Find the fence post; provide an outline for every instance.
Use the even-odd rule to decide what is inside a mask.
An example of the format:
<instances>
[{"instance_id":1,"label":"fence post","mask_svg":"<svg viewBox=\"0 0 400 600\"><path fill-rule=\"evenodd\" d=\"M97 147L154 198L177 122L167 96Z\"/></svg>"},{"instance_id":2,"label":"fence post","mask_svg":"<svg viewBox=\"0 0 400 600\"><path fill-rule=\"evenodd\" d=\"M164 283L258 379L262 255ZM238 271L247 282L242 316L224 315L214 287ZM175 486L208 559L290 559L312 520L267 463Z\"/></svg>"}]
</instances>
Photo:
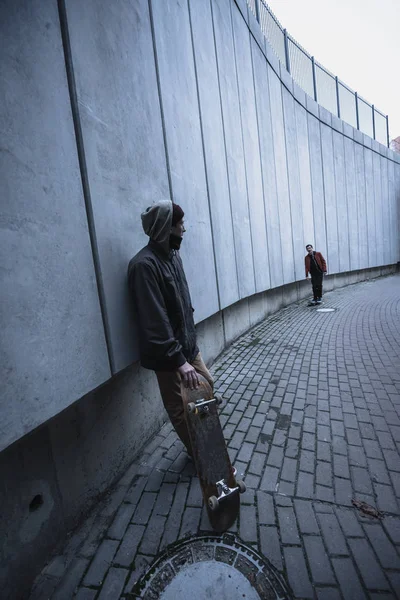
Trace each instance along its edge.
<instances>
[{"instance_id":1,"label":"fence post","mask_svg":"<svg viewBox=\"0 0 400 600\"><path fill-rule=\"evenodd\" d=\"M376 140L376 136L375 121L375 112L374 105L372 105L372 116L373 134L373 139Z\"/></svg>"},{"instance_id":2,"label":"fence post","mask_svg":"<svg viewBox=\"0 0 400 600\"><path fill-rule=\"evenodd\" d=\"M336 87L337 107L337 110L338 118L341 118L340 110L340 106L339 89L338 78L337 76L335 77Z\"/></svg>"},{"instance_id":3,"label":"fence post","mask_svg":"<svg viewBox=\"0 0 400 600\"><path fill-rule=\"evenodd\" d=\"M288 39L287 30L285 29L283 30L284 36L284 42L285 54L286 64L286 68L289 73L291 73L290 68L289 48L288 47Z\"/></svg>"},{"instance_id":4,"label":"fence post","mask_svg":"<svg viewBox=\"0 0 400 600\"><path fill-rule=\"evenodd\" d=\"M386 115L386 122L387 138L387 146L390 147L390 141L389 132L389 128L388 115Z\"/></svg>"},{"instance_id":5,"label":"fence post","mask_svg":"<svg viewBox=\"0 0 400 600\"><path fill-rule=\"evenodd\" d=\"M359 122L359 118L358 101L358 96L357 92L355 92L355 96L356 114L356 119L357 127L358 131L360 129Z\"/></svg>"},{"instance_id":6,"label":"fence post","mask_svg":"<svg viewBox=\"0 0 400 600\"><path fill-rule=\"evenodd\" d=\"M312 67L313 80L314 94L314 99L317 103L318 102L317 89L316 77L315 62L314 56L311 57Z\"/></svg>"},{"instance_id":7,"label":"fence post","mask_svg":"<svg viewBox=\"0 0 400 600\"><path fill-rule=\"evenodd\" d=\"M255 7L256 19L260 24L260 15L259 4L259 0L255 0Z\"/></svg>"}]
</instances>

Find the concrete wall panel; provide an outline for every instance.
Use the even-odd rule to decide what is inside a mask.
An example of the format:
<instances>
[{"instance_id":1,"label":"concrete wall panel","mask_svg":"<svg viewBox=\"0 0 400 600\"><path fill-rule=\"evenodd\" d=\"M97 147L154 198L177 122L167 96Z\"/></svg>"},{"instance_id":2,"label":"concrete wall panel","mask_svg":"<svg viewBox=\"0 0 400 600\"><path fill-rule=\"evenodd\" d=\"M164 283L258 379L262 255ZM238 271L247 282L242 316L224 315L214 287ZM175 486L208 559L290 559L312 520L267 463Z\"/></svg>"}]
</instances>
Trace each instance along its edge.
<instances>
[{"instance_id":1,"label":"concrete wall panel","mask_svg":"<svg viewBox=\"0 0 400 600\"><path fill-rule=\"evenodd\" d=\"M271 112L268 83L268 71L265 59L257 45L253 42L252 47L254 75L256 98L261 161L261 170L263 181L263 186L267 232L271 287L276 287L283 284L283 276L281 264L282 256L280 233L279 215L274 148L272 133Z\"/></svg>"},{"instance_id":2,"label":"concrete wall panel","mask_svg":"<svg viewBox=\"0 0 400 600\"><path fill-rule=\"evenodd\" d=\"M165 131L173 196L173 200L185 208L185 224L187 231L182 248L182 256L190 288L197 321L200 321L218 311L218 300L216 275L207 189L198 99L188 5L176 0L165 2L157 0L152 3L155 42L160 82L162 104L165 121Z\"/></svg>"},{"instance_id":3,"label":"concrete wall panel","mask_svg":"<svg viewBox=\"0 0 400 600\"><path fill-rule=\"evenodd\" d=\"M303 240L303 247L301 251L305 256L305 245L309 243L314 243L315 238L313 204L312 192L311 171L308 135L307 113L302 106L295 102L296 127L297 133L297 145L300 174L300 185L302 206Z\"/></svg>"},{"instance_id":4,"label":"concrete wall panel","mask_svg":"<svg viewBox=\"0 0 400 600\"><path fill-rule=\"evenodd\" d=\"M390 215L390 201L389 192L388 169L388 161L382 154L380 157L381 179L382 200L381 204L382 210L383 234L384 235L383 242L383 264L390 264L391 260L391 238Z\"/></svg>"},{"instance_id":5,"label":"concrete wall panel","mask_svg":"<svg viewBox=\"0 0 400 600\"><path fill-rule=\"evenodd\" d=\"M356 172L354 150L354 142L345 136L344 140L346 175L347 206L349 239L350 261L350 270L358 269L360 264L359 254L360 246L359 232L357 194L356 181Z\"/></svg>"},{"instance_id":6,"label":"concrete wall panel","mask_svg":"<svg viewBox=\"0 0 400 600\"><path fill-rule=\"evenodd\" d=\"M304 275L304 239L301 188L300 181L300 175L298 151L297 130L295 112L295 101L292 96L283 86L282 91L286 147L291 217L292 229L293 251L294 254L293 259L295 271L295 280L301 279Z\"/></svg>"},{"instance_id":7,"label":"concrete wall panel","mask_svg":"<svg viewBox=\"0 0 400 600\"><path fill-rule=\"evenodd\" d=\"M239 96L246 174L247 187L254 265L256 292L264 291L270 287L270 280L268 250L265 217L262 176L261 171L260 150L256 109L253 73L249 31L247 25L237 10L233 10L232 14L236 62L238 81Z\"/></svg>"},{"instance_id":8,"label":"concrete wall panel","mask_svg":"<svg viewBox=\"0 0 400 600\"><path fill-rule=\"evenodd\" d=\"M191 0L189 4L200 107L209 199L220 303L221 309L239 300L239 290L237 278L236 257L234 251L227 251L227 247L234 250L235 246L230 199L220 94L213 30L211 7L209 3L201 3Z\"/></svg>"},{"instance_id":9,"label":"concrete wall panel","mask_svg":"<svg viewBox=\"0 0 400 600\"><path fill-rule=\"evenodd\" d=\"M305 243L312 243L313 246L327 256L326 222L325 215L325 202L322 161L321 148L321 138L319 121L312 115L308 113L307 117L308 121L308 135L309 141L310 163L312 190L313 204L314 226L315 236L314 241L310 240Z\"/></svg>"},{"instance_id":10,"label":"concrete wall panel","mask_svg":"<svg viewBox=\"0 0 400 600\"><path fill-rule=\"evenodd\" d=\"M335 273L339 272L339 249L338 234L335 179L333 155L333 148L332 129L321 122L321 148L323 167L324 193L325 199L325 211L327 238L327 249L328 273Z\"/></svg>"},{"instance_id":11,"label":"concrete wall panel","mask_svg":"<svg viewBox=\"0 0 400 600\"><path fill-rule=\"evenodd\" d=\"M112 346L116 372L138 358L126 278L127 265L130 259L149 240L142 230L140 213L154 201L169 197L169 189L154 57L148 1L140 0L133 5L125 0L117 4L103 0L92 0L82 3L77 0L67 0L66 4L72 57L88 176L94 217Z\"/></svg>"},{"instance_id":12,"label":"concrete wall panel","mask_svg":"<svg viewBox=\"0 0 400 600\"><path fill-rule=\"evenodd\" d=\"M336 198L339 248L339 266L340 272L344 272L348 271L350 267L349 244L349 223L347 207L346 178L344 138L343 135L333 130L333 146L334 168L335 178Z\"/></svg>"},{"instance_id":13,"label":"concrete wall panel","mask_svg":"<svg viewBox=\"0 0 400 600\"><path fill-rule=\"evenodd\" d=\"M31 5L21 1L5 0L0 7L0 32L2 43L0 111L2 158L0 168L2 186L1 199L1 307L0 320L2 333L0 402L2 416L0 428L0 450L4 448L62 410L72 402L107 379L110 372L101 315L77 154L57 8L57 4L49 0Z\"/></svg>"},{"instance_id":14,"label":"concrete wall panel","mask_svg":"<svg viewBox=\"0 0 400 600\"><path fill-rule=\"evenodd\" d=\"M283 279L284 283L289 283L295 280L294 265L294 253L292 235L292 225L290 209L289 189L287 165L286 148L283 114L282 97L282 84L273 70L268 65L268 78L270 95L272 128L275 154L275 164L277 187L279 214L280 231L282 254L282 263Z\"/></svg>"},{"instance_id":15,"label":"concrete wall panel","mask_svg":"<svg viewBox=\"0 0 400 600\"><path fill-rule=\"evenodd\" d=\"M368 260L369 266L377 266L377 249L375 241L376 237L375 206L374 193L373 158L373 151L364 147L365 184L366 186L366 202L367 216L368 246Z\"/></svg>"},{"instance_id":16,"label":"concrete wall panel","mask_svg":"<svg viewBox=\"0 0 400 600\"><path fill-rule=\"evenodd\" d=\"M368 259L368 222L367 209L366 188L364 159L364 154L363 147L357 143L354 148L355 156L355 165L356 187L357 196L358 218L359 248L359 268L362 269L367 268L369 264Z\"/></svg>"},{"instance_id":17,"label":"concrete wall panel","mask_svg":"<svg viewBox=\"0 0 400 600\"><path fill-rule=\"evenodd\" d=\"M384 263L384 233L383 218L382 195L381 170L380 156L377 152L373 152L373 172L374 186L375 208L376 235L377 261L377 266L382 266Z\"/></svg>"},{"instance_id":18,"label":"concrete wall panel","mask_svg":"<svg viewBox=\"0 0 400 600\"><path fill-rule=\"evenodd\" d=\"M255 282L251 238L250 220L248 204L243 144L241 128L237 125L241 122L233 37L230 0L213 0L212 5L214 28L221 96L230 192L233 222L239 289L241 299L255 293ZM233 5L232 10L238 10Z\"/></svg>"}]
</instances>

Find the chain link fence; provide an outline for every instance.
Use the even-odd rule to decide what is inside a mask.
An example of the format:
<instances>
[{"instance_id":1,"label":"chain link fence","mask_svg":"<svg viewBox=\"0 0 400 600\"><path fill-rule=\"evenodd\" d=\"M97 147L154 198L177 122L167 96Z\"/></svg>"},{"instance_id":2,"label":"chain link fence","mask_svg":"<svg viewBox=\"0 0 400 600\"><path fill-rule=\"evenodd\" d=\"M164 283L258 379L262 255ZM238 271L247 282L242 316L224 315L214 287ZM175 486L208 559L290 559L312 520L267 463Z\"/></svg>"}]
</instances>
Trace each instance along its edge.
<instances>
[{"instance_id":1,"label":"chain link fence","mask_svg":"<svg viewBox=\"0 0 400 600\"><path fill-rule=\"evenodd\" d=\"M382 113L352 90L320 64L286 32L264 0L246 0L260 25L267 40L281 62L286 68L298 85L311 97L327 110L382 144L389 146L389 137L388 116Z\"/></svg>"}]
</instances>

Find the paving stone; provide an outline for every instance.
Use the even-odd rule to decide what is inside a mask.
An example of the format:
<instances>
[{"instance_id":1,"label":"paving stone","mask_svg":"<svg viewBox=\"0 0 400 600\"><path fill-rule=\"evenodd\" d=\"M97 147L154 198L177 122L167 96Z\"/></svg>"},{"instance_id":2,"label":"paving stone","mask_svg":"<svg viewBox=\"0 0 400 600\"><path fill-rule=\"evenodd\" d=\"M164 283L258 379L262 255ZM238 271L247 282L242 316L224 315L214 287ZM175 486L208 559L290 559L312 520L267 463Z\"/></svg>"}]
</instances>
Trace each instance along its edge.
<instances>
[{"instance_id":1,"label":"paving stone","mask_svg":"<svg viewBox=\"0 0 400 600\"><path fill-rule=\"evenodd\" d=\"M274 525L276 521L275 517L275 513L272 495L259 491L256 494L257 499L258 513L258 521L260 525Z\"/></svg>"},{"instance_id":2,"label":"paving stone","mask_svg":"<svg viewBox=\"0 0 400 600\"><path fill-rule=\"evenodd\" d=\"M107 575L97 600L114 600L119 597L123 590L125 585L125 583L129 574L129 570L118 568L111 568Z\"/></svg>"},{"instance_id":3,"label":"paving stone","mask_svg":"<svg viewBox=\"0 0 400 600\"><path fill-rule=\"evenodd\" d=\"M272 564L276 568L280 571L283 571L283 566L281 549L278 531L277 527L269 526L265 526L261 525L259 528L261 552Z\"/></svg>"},{"instance_id":4,"label":"paving stone","mask_svg":"<svg viewBox=\"0 0 400 600\"><path fill-rule=\"evenodd\" d=\"M327 554L321 537L317 536L306 536L302 539L305 547L308 563L310 567L312 578L315 584L335 584L336 582L330 563L329 559Z\"/></svg>"},{"instance_id":5,"label":"paving stone","mask_svg":"<svg viewBox=\"0 0 400 600\"><path fill-rule=\"evenodd\" d=\"M145 530L145 526L135 525L130 525L125 535L114 559L114 564L120 565L126 567L130 567L133 561Z\"/></svg>"},{"instance_id":6,"label":"paving stone","mask_svg":"<svg viewBox=\"0 0 400 600\"><path fill-rule=\"evenodd\" d=\"M310 451L302 449L300 455L300 467L301 471L307 472L310 473L315 473L315 468L316 457L315 452Z\"/></svg>"},{"instance_id":7,"label":"paving stone","mask_svg":"<svg viewBox=\"0 0 400 600\"><path fill-rule=\"evenodd\" d=\"M390 590L389 584L383 573L373 552L366 539L350 538L348 542L354 558L365 584L368 589Z\"/></svg>"},{"instance_id":8,"label":"paving stone","mask_svg":"<svg viewBox=\"0 0 400 600\"><path fill-rule=\"evenodd\" d=\"M316 591L318 600L341 600L341 595L338 589L337 588L329 587L324 587L322 588L316 588Z\"/></svg>"},{"instance_id":9,"label":"paving stone","mask_svg":"<svg viewBox=\"0 0 400 600\"><path fill-rule=\"evenodd\" d=\"M124 593L130 593L133 587L138 581L147 571L153 559L152 557L148 557L143 555L137 554L134 561L133 565L133 569L130 573L129 578L124 590Z\"/></svg>"},{"instance_id":10,"label":"paving stone","mask_svg":"<svg viewBox=\"0 0 400 600\"><path fill-rule=\"evenodd\" d=\"M91 563L83 581L84 586L100 586L102 583L105 575L114 559L117 549L119 545L119 541L106 539L101 544L94 558Z\"/></svg>"},{"instance_id":11,"label":"paving stone","mask_svg":"<svg viewBox=\"0 0 400 600\"><path fill-rule=\"evenodd\" d=\"M57 600L64 600L67 598L72 598L81 580L83 574L87 568L89 561L86 559L78 557L73 559L61 581L52 595L51 598Z\"/></svg>"},{"instance_id":12,"label":"paving stone","mask_svg":"<svg viewBox=\"0 0 400 600\"><path fill-rule=\"evenodd\" d=\"M375 483L374 486L375 493L377 500L377 504L379 509L391 513L399 514L399 507L391 487L380 484Z\"/></svg>"},{"instance_id":13,"label":"paving stone","mask_svg":"<svg viewBox=\"0 0 400 600\"><path fill-rule=\"evenodd\" d=\"M172 505L173 497L176 488L176 484L167 483L163 483L158 494L156 503L154 509L154 514L164 515L168 515Z\"/></svg>"},{"instance_id":14,"label":"paving stone","mask_svg":"<svg viewBox=\"0 0 400 600\"><path fill-rule=\"evenodd\" d=\"M139 502L142 493L147 482L147 478L144 476L137 476L133 479L132 483L125 496L125 501L135 505Z\"/></svg>"},{"instance_id":15,"label":"paving stone","mask_svg":"<svg viewBox=\"0 0 400 600\"><path fill-rule=\"evenodd\" d=\"M381 448L378 442L374 440L365 439L364 438L363 443L365 450L365 452L367 457L376 459L383 460L383 456Z\"/></svg>"},{"instance_id":16,"label":"paving stone","mask_svg":"<svg viewBox=\"0 0 400 600\"><path fill-rule=\"evenodd\" d=\"M239 525L240 538L245 542L257 542L257 531L256 506L250 506L242 505L240 512L240 527Z\"/></svg>"},{"instance_id":17,"label":"paving stone","mask_svg":"<svg viewBox=\"0 0 400 600\"><path fill-rule=\"evenodd\" d=\"M311 501L301 500L297 499L293 501L298 524L301 534L319 534L320 532L314 513Z\"/></svg>"},{"instance_id":18,"label":"paving stone","mask_svg":"<svg viewBox=\"0 0 400 600\"><path fill-rule=\"evenodd\" d=\"M320 485L327 486L332 486L332 471L330 463L324 462L317 462L316 479L316 483Z\"/></svg>"},{"instance_id":19,"label":"paving stone","mask_svg":"<svg viewBox=\"0 0 400 600\"><path fill-rule=\"evenodd\" d=\"M267 461L267 464L272 466L275 467L280 468L282 464L283 460L284 452L283 448L274 446L272 446L269 453Z\"/></svg>"},{"instance_id":20,"label":"paving stone","mask_svg":"<svg viewBox=\"0 0 400 600\"><path fill-rule=\"evenodd\" d=\"M384 449L383 448L383 452L386 463L389 470L392 471L400 472L400 466L399 453L392 450Z\"/></svg>"},{"instance_id":21,"label":"paving stone","mask_svg":"<svg viewBox=\"0 0 400 600\"><path fill-rule=\"evenodd\" d=\"M116 515L114 520L107 533L108 537L117 540L121 540L127 528L132 516L135 509L131 504L124 503L120 507Z\"/></svg>"},{"instance_id":22,"label":"paving stone","mask_svg":"<svg viewBox=\"0 0 400 600\"><path fill-rule=\"evenodd\" d=\"M201 508L193 508L189 507L185 509L183 516L181 528L180 530L179 537L182 538L189 535L193 535L197 534L200 522L201 516Z\"/></svg>"},{"instance_id":23,"label":"paving stone","mask_svg":"<svg viewBox=\"0 0 400 600\"><path fill-rule=\"evenodd\" d=\"M281 539L284 544L300 544L300 540L296 521L295 514L292 508L288 507L278 507L277 511L280 529L280 533Z\"/></svg>"},{"instance_id":24,"label":"paving stone","mask_svg":"<svg viewBox=\"0 0 400 600\"><path fill-rule=\"evenodd\" d=\"M144 492L136 509L132 518L132 522L138 524L146 524L148 521L155 502L157 498L157 494L153 493Z\"/></svg>"},{"instance_id":25,"label":"paving stone","mask_svg":"<svg viewBox=\"0 0 400 600\"><path fill-rule=\"evenodd\" d=\"M372 524L365 523L363 526L367 534L369 540L383 568L400 570L400 557L395 548L386 535L383 528L380 523Z\"/></svg>"},{"instance_id":26,"label":"paving stone","mask_svg":"<svg viewBox=\"0 0 400 600\"><path fill-rule=\"evenodd\" d=\"M296 495L301 498L314 498L314 477L312 474L306 473L300 471L298 475Z\"/></svg>"},{"instance_id":27,"label":"paving stone","mask_svg":"<svg viewBox=\"0 0 400 600\"><path fill-rule=\"evenodd\" d=\"M279 473L279 469L274 467L267 466L264 471L264 474L262 478L260 486L261 490L266 491L275 491L277 484L278 477Z\"/></svg>"},{"instance_id":28,"label":"paving stone","mask_svg":"<svg viewBox=\"0 0 400 600\"><path fill-rule=\"evenodd\" d=\"M285 547L283 551L286 565L286 569L289 582L296 598L314 598L312 583L310 581L302 549L294 547Z\"/></svg>"},{"instance_id":29,"label":"paving stone","mask_svg":"<svg viewBox=\"0 0 400 600\"><path fill-rule=\"evenodd\" d=\"M318 519L324 541L330 555L348 555L349 553L346 542L335 514L324 514L318 513Z\"/></svg>"},{"instance_id":30,"label":"paving stone","mask_svg":"<svg viewBox=\"0 0 400 600\"><path fill-rule=\"evenodd\" d=\"M164 530L165 525L167 518L164 516L158 515L153 513L147 526L144 534L140 544L139 551L146 555L151 555L156 556Z\"/></svg>"},{"instance_id":31,"label":"paving stone","mask_svg":"<svg viewBox=\"0 0 400 600\"><path fill-rule=\"evenodd\" d=\"M323 441L318 441L317 452L317 456L318 460L330 462L331 460L331 444Z\"/></svg>"},{"instance_id":32,"label":"paving stone","mask_svg":"<svg viewBox=\"0 0 400 600\"><path fill-rule=\"evenodd\" d=\"M363 449L355 446L350 446L348 447L349 455L349 461L350 465L352 465L360 467L367 467L367 462L366 455Z\"/></svg>"},{"instance_id":33,"label":"paving stone","mask_svg":"<svg viewBox=\"0 0 400 600\"><path fill-rule=\"evenodd\" d=\"M364 535L363 531L353 511L341 507L337 507L335 512L338 519L342 528L343 532L346 537L363 537Z\"/></svg>"},{"instance_id":34,"label":"paving stone","mask_svg":"<svg viewBox=\"0 0 400 600\"><path fill-rule=\"evenodd\" d=\"M265 454L257 453L259 452L254 452L249 466L249 472L260 476L263 474L264 470L264 466L266 461L266 457Z\"/></svg>"},{"instance_id":35,"label":"paving stone","mask_svg":"<svg viewBox=\"0 0 400 600\"><path fill-rule=\"evenodd\" d=\"M164 548L165 546L175 542L179 534L180 527L185 505L189 484L187 483L180 482L177 487L172 507L166 523L164 535L162 539L161 548Z\"/></svg>"},{"instance_id":36,"label":"paving stone","mask_svg":"<svg viewBox=\"0 0 400 600\"><path fill-rule=\"evenodd\" d=\"M287 481L294 482L296 481L297 462L298 461L287 457L284 460L281 474L281 478Z\"/></svg>"},{"instance_id":37,"label":"paving stone","mask_svg":"<svg viewBox=\"0 0 400 600\"><path fill-rule=\"evenodd\" d=\"M339 582L341 591L345 600L368 600L362 588L362 586L352 561L350 558L333 558L332 562L336 576Z\"/></svg>"},{"instance_id":38,"label":"paving stone","mask_svg":"<svg viewBox=\"0 0 400 600\"><path fill-rule=\"evenodd\" d=\"M74 597L74 600L94 600L97 594L97 590L89 589L91 588L81 587L78 591Z\"/></svg>"},{"instance_id":39,"label":"paving stone","mask_svg":"<svg viewBox=\"0 0 400 600\"><path fill-rule=\"evenodd\" d=\"M357 467L351 467L351 470L353 485L356 492L360 492L366 494L373 494L372 483L368 471L365 469Z\"/></svg>"}]
</instances>

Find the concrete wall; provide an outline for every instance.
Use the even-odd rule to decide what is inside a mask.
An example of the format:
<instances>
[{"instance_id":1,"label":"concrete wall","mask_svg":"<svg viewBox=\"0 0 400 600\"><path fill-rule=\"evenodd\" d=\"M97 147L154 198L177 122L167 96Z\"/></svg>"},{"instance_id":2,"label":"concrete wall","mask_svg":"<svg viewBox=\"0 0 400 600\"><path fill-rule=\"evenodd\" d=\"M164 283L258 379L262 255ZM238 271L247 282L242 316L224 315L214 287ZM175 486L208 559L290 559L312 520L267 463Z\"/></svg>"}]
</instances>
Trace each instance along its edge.
<instances>
[{"instance_id":1,"label":"concrete wall","mask_svg":"<svg viewBox=\"0 0 400 600\"><path fill-rule=\"evenodd\" d=\"M46 0L27 9L22 1L2 3L2 37L8 50L3 56L1 118L3 123L2 198L3 244L2 363L2 419L0 448L5 448L138 359L134 325L126 283L127 261L146 243L138 215L155 199L169 196L185 207L187 230L182 252L198 323L244 298L303 278L304 245L310 242L326 256L330 274L394 263L399 259L397 222L399 190L399 156L354 130L305 96L274 56L245 2L162 0L113 3Z\"/></svg>"},{"instance_id":2,"label":"concrete wall","mask_svg":"<svg viewBox=\"0 0 400 600\"><path fill-rule=\"evenodd\" d=\"M271 51L245 1L225 0L121 0L117 6L105 0L45 0L28 5L20 0L4 0L0 7L0 30L3 46L0 69L1 177L2 182L1 221L1 371L0 480L3 488L1 513L7 524L1 532L8 540L4 548L8 574L27 567L27 582L50 549L127 465L165 418L153 374L138 368L133 314L126 284L127 261L148 241L141 230L140 212L154 200L169 196L185 208L187 229L182 254L196 312L200 344L208 363L229 343L266 315L310 292L303 273L304 244L311 243L326 256L331 277L326 282L327 289L386 271L399 260L400 157L322 109L296 85ZM28 509L36 496L44 499L38 511Z\"/></svg>"}]
</instances>

